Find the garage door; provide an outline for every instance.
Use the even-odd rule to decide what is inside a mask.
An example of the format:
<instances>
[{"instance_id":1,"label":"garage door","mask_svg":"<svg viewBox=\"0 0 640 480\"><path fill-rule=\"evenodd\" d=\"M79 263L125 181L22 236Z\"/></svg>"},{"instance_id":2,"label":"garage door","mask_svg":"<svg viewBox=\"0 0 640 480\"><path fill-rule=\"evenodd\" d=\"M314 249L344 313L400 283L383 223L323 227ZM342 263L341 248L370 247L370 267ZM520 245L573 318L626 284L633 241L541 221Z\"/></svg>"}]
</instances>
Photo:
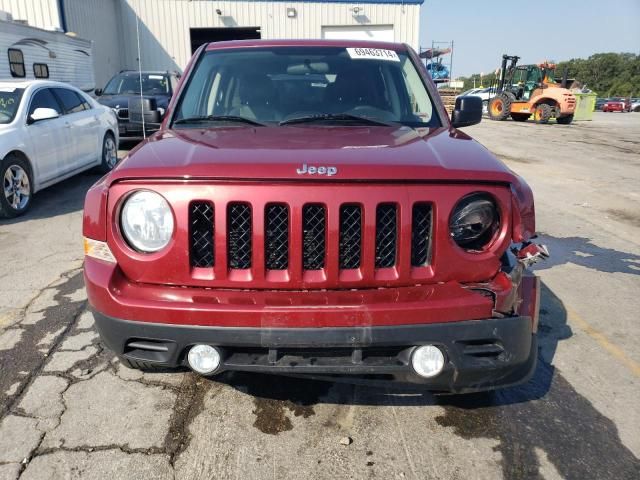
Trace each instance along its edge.
<instances>
[{"instance_id":1,"label":"garage door","mask_svg":"<svg viewBox=\"0 0 640 480\"><path fill-rule=\"evenodd\" d=\"M325 39L339 39L362 40L372 40L393 42L394 38L393 25L368 25L364 26L322 26L322 37Z\"/></svg>"}]
</instances>

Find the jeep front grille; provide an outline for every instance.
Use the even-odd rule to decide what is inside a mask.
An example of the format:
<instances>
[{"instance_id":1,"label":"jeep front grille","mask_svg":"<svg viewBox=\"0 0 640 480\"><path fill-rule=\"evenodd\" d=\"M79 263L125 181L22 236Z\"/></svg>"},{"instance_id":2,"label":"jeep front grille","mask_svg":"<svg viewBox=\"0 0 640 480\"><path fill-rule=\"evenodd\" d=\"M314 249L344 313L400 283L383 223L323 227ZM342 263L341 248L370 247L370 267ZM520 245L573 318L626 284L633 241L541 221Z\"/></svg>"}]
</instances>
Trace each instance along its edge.
<instances>
[{"instance_id":1,"label":"jeep front grille","mask_svg":"<svg viewBox=\"0 0 640 480\"><path fill-rule=\"evenodd\" d=\"M294 206L283 202L255 205L245 202L230 202L221 206L227 217L219 219L218 230L226 229L226 242L220 242L220 232L215 230L216 220L214 203L207 201L192 201L189 207L190 264L192 268L217 268L216 259L221 262L222 270L245 270L262 275L269 272L281 272L277 278L283 281L299 278L294 272L319 272L320 278L327 278L328 271L361 272L348 274L347 278L357 282L365 272L369 275L388 270L384 277L392 279L399 274L399 261L404 258L405 265L415 268L425 267L430 264L433 216L431 202L414 202L403 215L404 223L400 222L401 204L386 202L367 207L356 203L330 204L311 203ZM215 248L216 242L219 249L223 249L226 260L218 255ZM261 217L254 220L254 214Z\"/></svg>"},{"instance_id":2,"label":"jeep front grille","mask_svg":"<svg viewBox=\"0 0 640 480\"><path fill-rule=\"evenodd\" d=\"M189 218L190 230L190 251L191 265L195 267L204 268L212 267L214 263L214 210L211 202L203 201L197 201L190 204Z\"/></svg>"},{"instance_id":3,"label":"jeep front grille","mask_svg":"<svg viewBox=\"0 0 640 480\"><path fill-rule=\"evenodd\" d=\"M376 251L375 262L376 268L388 268L394 266L396 262L397 236L397 209L395 204L379 204L376 210Z\"/></svg>"},{"instance_id":4,"label":"jeep front grille","mask_svg":"<svg viewBox=\"0 0 640 480\"><path fill-rule=\"evenodd\" d=\"M431 242L431 232L432 218L431 206L426 203L415 203L412 209L412 227L411 260L412 266L416 267L427 266L429 259L429 253Z\"/></svg>"},{"instance_id":5,"label":"jeep front grille","mask_svg":"<svg viewBox=\"0 0 640 480\"><path fill-rule=\"evenodd\" d=\"M247 269L251 267L252 261L252 217L250 204L245 203L232 203L228 205L227 213L228 233L228 263L230 268L235 269Z\"/></svg>"},{"instance_id":6,"label":"jeep front grille","mask_svg":"<svg viewBox=\"0 0 640 480\"><path fill-rule=\"evenodd\" d=\"M303 268L306 270L319 270L324 268L325 262L326 219L324 206L320 205L306 205L303 210Z\"/></svg>"},{"instance_id":7,"label":"jeep front grille","mask_svg":"<svg viewBox=\"0 0 640 480\"><path fill-rule=\"evenodd\" d=\"M359 268L361 263L361 253L362 245L361 241L362 233L362 213L360 205L343 205L340 210L340 232L339 255L339 264L341 269L352 269Z\"/></svg>"},{"instance_id":8,"label":"jeep front grille","mask_svg":"<svg viewBox=\"0 0 640 480\"><path fill-rule=\"evenodd\" d=\"M288 206L281 204L271 204L266 207L265 216L265 265L267 270L286 270L289 265L289 217Z\"/></svg>"}]
</instances>

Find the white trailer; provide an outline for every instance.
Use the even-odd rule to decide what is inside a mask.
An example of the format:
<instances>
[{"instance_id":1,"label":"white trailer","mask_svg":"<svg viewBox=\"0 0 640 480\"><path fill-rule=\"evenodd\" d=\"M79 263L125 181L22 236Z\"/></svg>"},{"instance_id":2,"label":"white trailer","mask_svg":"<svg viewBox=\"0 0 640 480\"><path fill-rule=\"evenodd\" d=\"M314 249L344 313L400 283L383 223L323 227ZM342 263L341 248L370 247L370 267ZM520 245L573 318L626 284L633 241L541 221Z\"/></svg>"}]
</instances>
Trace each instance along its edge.
<instances>
[{"instance_id":1,"label":"white trailer","mask_svg":"<svg viewBox=\"0 0 640 480\"><path fill-rule=\"evenodd\" d=\"M86 92L92 92L95 86L92 46L91 42L69 34L37 28L19 22L0 20L0 80L41 79L46 79L68 83Z\"/></svg>"}]
</instances>

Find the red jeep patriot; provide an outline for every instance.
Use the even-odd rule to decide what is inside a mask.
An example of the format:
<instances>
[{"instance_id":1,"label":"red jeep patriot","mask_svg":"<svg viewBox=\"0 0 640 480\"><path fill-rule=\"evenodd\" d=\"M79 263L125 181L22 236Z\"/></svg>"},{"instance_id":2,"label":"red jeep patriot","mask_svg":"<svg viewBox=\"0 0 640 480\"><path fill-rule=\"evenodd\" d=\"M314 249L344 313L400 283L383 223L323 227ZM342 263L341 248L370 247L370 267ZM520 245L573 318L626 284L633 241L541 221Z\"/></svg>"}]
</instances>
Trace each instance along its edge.
<instances>
[{"instance_id":1,"label":"red jeep patriot","mask_svg":"<svg viewBox=\"0 0 640 480\"><path fill-rule=\"evenodd\" d=\"M535 233L533 197L529 186L488 151L456 128L480 122L482 106L478 97L459 98L450 121L435 87L415 52L407 46L374 41L226 41L202 46L194 55L173 98L160 131L138 146L110 173L88 190L84 211L85 275L87 292L102 340L130 368L187 366L205 376L231 370L320 376L371 375L423 384L426 389L445 392L466 392L506 386L527 380L536 365L539 282L525 268L547 251L530 242Z\"/></svg>"}]
</instances>

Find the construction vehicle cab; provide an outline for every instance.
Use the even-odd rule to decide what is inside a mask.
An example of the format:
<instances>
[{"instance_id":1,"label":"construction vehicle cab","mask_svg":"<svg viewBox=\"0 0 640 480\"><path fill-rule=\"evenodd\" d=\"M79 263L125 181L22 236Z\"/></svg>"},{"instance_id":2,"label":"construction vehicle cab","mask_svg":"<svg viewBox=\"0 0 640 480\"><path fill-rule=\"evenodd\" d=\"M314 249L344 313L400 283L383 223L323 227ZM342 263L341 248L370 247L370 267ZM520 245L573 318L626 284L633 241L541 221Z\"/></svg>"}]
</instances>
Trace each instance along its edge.
<instances>
[{"instance_id":1,"label":"construction vehicle cab","mask_svg":"<svg viewBox=\"0 0 640 480\"><path fill-rule=\"evenodd\" d=\"M533 114L536 123L547 123L551 118L555 118L558 124L568 124L572 122L576 103L575 97L569 90L564 87L564 80L561 85L555 81L555 64L547 62L531 65L516 65L520 57L516 56L503 55L502 65L493 88L493 97L489 100L488 111L489 117L494 120L504 120L509 116L516 121L526 121Z\"/></svg>"}]
</instances>

